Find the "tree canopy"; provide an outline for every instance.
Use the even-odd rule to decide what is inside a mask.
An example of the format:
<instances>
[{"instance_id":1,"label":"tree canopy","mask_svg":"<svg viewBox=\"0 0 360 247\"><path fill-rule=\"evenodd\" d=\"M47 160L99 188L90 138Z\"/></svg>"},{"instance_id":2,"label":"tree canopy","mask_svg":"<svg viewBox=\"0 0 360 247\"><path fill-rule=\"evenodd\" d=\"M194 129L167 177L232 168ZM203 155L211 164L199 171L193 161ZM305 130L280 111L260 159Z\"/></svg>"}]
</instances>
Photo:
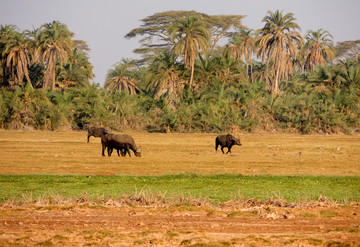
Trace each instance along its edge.
<instances>
[{"instance_id":1,"label":"tree canopy","mask_svg":"<svg viewBox=\"0 0 360 247\"><path fill-rule=\"evenodd\" d=\"M93 67L89 60L87 41L74 40L75 35L62 23L55 21L30 30L21 31L14 25L0 26L0 128L16 128L54 129L69 127L80 129L90 124L106 126L116 130L129 128L153 131L160 131L165 128L174 131L207 131L211 132L234 131L269 131L280 130L303 133L353 133L360 129L360 44L358 40L343 41L334 45L331 33L325 29L309 30L304 37L293 13L278 10L266 12L261 28L251 30L242 25L243 15L209 15L193 11L169 11L154 14L143 19L141 26L130 31L125 38L140 38L139 48L134 51L144 56L139 60L122 58L109 69L103 88L94 82Z\"/></svg>"}]
</instances>

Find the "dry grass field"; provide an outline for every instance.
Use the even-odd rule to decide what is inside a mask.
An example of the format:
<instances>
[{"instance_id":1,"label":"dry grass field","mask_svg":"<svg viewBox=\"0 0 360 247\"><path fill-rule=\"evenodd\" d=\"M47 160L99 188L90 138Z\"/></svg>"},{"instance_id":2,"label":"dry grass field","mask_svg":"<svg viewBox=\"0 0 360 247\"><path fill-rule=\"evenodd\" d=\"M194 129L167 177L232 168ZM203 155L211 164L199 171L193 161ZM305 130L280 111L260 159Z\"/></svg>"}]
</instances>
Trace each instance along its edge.
<instances>
[{"instance_id":1,"label":"dry grass field","mask_svg":"<svg viewBox=\"0 0 360 247\"><path fill-rule=\"evenodd\" d=\"M134 137L136 144L142 148L142 157L118 157L115 153L110 157L102 157L100 138L91 137L87 144L87 132L65 131L14 131L0 130L0 174L38 174L121 175L155 175L189 173L208 174L238 173L246 175L262 174L279 175L323 175L360 176L360 135L306 135L284 134L240 134L242 146L233 146L231 154L223 155L220 150L216 152L214 146L216 134L202 133L168 133L126 132Z\"/></svg>"},{"instance_id":2,"label":"dry grass field","mask_svg":"<svg viewBox=\"0 0 360 247\"><path fill-rule=\"evenodd\" d=\"M360 209L359 202L353 202L342 205L330 201L322 200L285 206L276 202L254 204L251 200L243 205L230 201L221 206L201 205L182 206L156 205L136 206L114 200L110 198L99 204L85 200L75 199L75 203L46 204L46 197L39 201L18 204L10 200L0 205L0 246L286 246L360 246ZM0 130L0 175L51 174L62 175L69 174L90 175L155 175L188 173L207 174L220 174L269 175L360 176L360 135L306 135L284 134L253 134L245 133L240 135L242 146L234 146L230 155L223 155L220 150L215 153L214 144L216 134L199 133L189 134L172 133L168 134L130 132L138 146L142 146L142 157L119 157L115 154L111 157L102 157L100 139L92 137L87 144L87 133L71 131L10 131ZM141 200L133 198L134 202L141 204Z\"/></svg>"}]
</instances>

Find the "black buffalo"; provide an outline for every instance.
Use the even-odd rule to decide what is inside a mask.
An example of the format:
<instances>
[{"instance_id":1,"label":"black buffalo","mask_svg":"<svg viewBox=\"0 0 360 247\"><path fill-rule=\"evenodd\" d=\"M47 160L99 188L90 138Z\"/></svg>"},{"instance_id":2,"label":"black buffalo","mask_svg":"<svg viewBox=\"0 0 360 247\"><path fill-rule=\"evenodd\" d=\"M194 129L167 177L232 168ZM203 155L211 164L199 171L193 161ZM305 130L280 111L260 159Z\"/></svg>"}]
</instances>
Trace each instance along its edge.
<instances>
[{"instance_id":1,"label":"black buffalo","mask_svg":"<svg viewBox=\"0 0 360 247\"><path fill-rule=\"evenodd\" d=\"M126 156L126 151L125 147L121 148L118 148L120 149L115 148L119 157L121 155L122 157ZM108 156L111 156L112 153L114 148L111 144L108 148L107 146L108 152Z\"/></svg>"},{"instance_id":2,"label":"black buffalo","mask_svg":"<svg viewBox=\"0 0 360 247\"><path fill-rule=\"evenodd\" d=\"M89 142L89 138L92 136L97 137L101 137L102 134L107 134L108 132L105 128L91 127L88 128L88 133L87 142Z\"/></svg>"},{"instance_id":3,"label":"black buffalo","mask_svg":"<svg viewBox=\"0 0 360 247\"><path fill-rule=\"evenodd\" d=\"M229 134L225 135L220 135L216 137L215 144L215 150L217 151L219 145L221 146L221 150L223 153L224 155L224 147L227 147L228 149L227 153L226 154L230 152L231 154L231 149L233 145L237 145L241 146L240 138L236 138L233 136Z\"/></svg>"},{"instance_id":4,"label":"black buffalo","mask_svg":"<svg viewBox=\"0 0 360 247\"><path fill-rule=\"evenodd\" d=\"M108 155L111 156L112 150L115 149L117 150L119 155L119 149L121 152L121 156L125 156L127 152L131 158L130 150L132 150L137 157L141 157L141 152L140 147L138 148L135 143L134 139L131 136L127 135L118 135L106 133L101 135L102 151L102 155L105 156L105 152L104 154L106 147L108 150Z\"/></svg>"}]
</instances>

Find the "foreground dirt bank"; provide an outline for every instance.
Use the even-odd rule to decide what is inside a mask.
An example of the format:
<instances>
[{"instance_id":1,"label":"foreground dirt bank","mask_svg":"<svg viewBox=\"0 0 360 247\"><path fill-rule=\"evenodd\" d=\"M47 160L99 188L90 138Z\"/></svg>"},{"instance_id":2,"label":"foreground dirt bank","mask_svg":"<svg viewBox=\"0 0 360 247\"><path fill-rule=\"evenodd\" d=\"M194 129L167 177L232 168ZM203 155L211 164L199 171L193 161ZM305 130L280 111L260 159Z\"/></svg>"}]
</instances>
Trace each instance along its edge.
<instances>
[{"instance_id":1,"label":"foreground dirt bank","mask_svg":"<svg viewBox=\"0 0 360 247\"><path fill-rule=\"evenodd\" d=\"M81 246L88 245L99 246L188 246L196 244L203 246L343 246L359 246L360 240L360 205L342 206L344 207L335 206L303 208L277 208L271 207L235 208L219 209L190 207L170 208L140 207L136 208L128 207L52 206L41 207L31 206L22 207L18 206L0 208L0 246L28 245L55 246Z\"/></svg>"}]
</instances>

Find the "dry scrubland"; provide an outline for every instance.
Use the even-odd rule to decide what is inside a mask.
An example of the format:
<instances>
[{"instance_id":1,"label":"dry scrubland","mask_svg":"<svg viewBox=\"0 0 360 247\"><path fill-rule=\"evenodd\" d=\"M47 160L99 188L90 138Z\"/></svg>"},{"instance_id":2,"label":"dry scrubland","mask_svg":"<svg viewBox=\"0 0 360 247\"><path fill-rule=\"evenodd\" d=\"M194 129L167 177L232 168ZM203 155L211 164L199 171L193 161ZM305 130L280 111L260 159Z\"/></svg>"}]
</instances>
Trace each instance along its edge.
<instances>
[{"instance_id":1,"label":"dry scrubland","mask_svg":"<svg viewBox=\"0 0 360 247\"><path fill-rule=\"evenodd\" d=\"M187 173L212 174L227 173L284 175L323 175L360 176L360 135L306 135L284 134L253 134L245 133L239 135L243 146L233 146L232 154L224 155L219 150L215 153L214 145L216 134L202 133L168 133L126 132L133 136L138 146L142 147L142 157L118 157L116 153L109 157L102 157L100 138L90 137L90 143L86 142L87 132L65 131L12 131L0 130L0 174L44 174L117 175L157 175Z\"/></svg>"}]
</instances>

